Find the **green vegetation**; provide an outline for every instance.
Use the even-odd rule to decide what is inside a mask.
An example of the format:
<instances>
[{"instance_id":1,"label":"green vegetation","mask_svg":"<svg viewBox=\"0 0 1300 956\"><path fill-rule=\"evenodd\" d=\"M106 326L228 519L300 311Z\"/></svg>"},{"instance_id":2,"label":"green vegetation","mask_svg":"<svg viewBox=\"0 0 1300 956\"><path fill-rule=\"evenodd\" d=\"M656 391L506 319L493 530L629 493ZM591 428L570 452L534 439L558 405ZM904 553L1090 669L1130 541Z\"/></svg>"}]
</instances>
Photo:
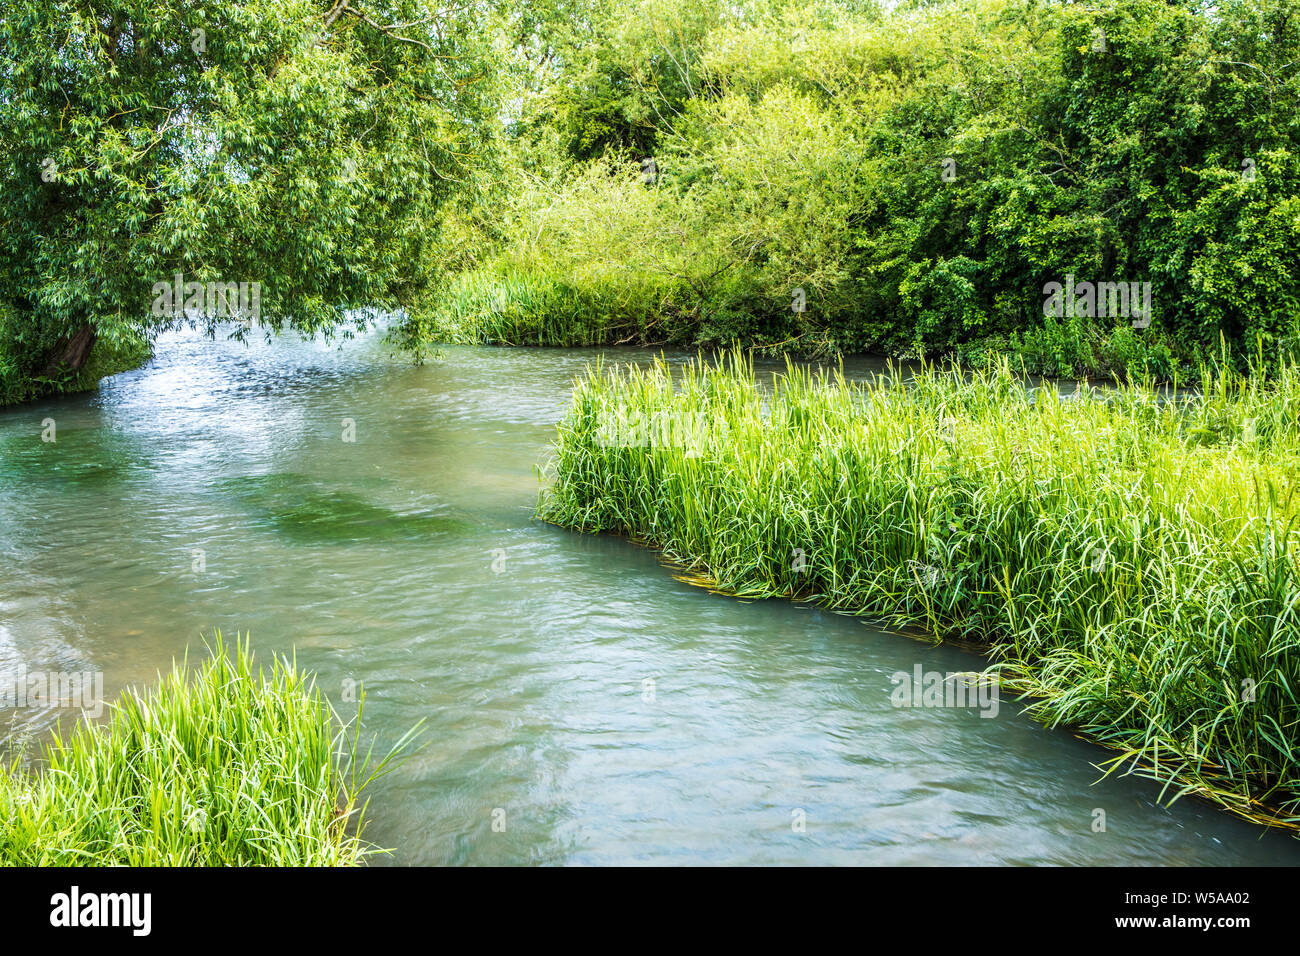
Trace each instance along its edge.
<instances>
[{"instance_id":1,"label":"green vegetation","mask_svg":"<svg viewBox=\"0 0 1300 956\"><path fill-rule=\"evenodd\" d=\"M126 330L117 343L105 338L97 340L88 353L84 365L76 369L60 367L49 370L48 375L37 375L34 370L23 369L13 353L0 348L0 406L17 404L53 394L69 394L93 390L103 378L138 367L151 357L153 351L146 336Z\"/></svg>"},{"instance_id":2,"label":"green vegetation","mask_svg":"<svg viewBox=\"0 0 1300 956\"><path fill-rule=\"evenodd\" d=\"M430 339L547 345L629 341L698 344L741 342L804 352L873 351L904 357L952 355L981 362L985 351L1018 354L1030 370L1062 375L1116 371L1165 377L1218 355L1220 335L1243 357L1262 339L1270 363L1296 351L1300 183L1300 23L1287 0L1103 0L1097 3L1000 0L906 3L886 13L872 3L661 0L594 0L561 6L535 29L543 41L520 47L519 116L506 129L505 179L447 235L450 281L432 319L415 324ZM1044 316L1045 284L1085 281L1151 282L1150 326L1112 315Z\"/></svg>"},{"instance_id":3,"label":"green vegetation","mask_svg":"<svg viewBox=\"0 0 1300 956\"><path fill-rule=\"evenodd\" d=\"M349 333L379 310L417 310L428 289L439 210L482 161L491 131L484 118L496 115L495 79L485 66L495 32L474 7L412 0L364 4L314 0L12 0L0 15L0 382L0 403L85 387L98 373L123 367L117 360L94 367L94 348L106 359L162 330L194 320L211 330L228 320L244 335L255 320L264 328ZM182 299L159 299L180 273Z\"/></svg>"},{"instance_id":4,"label":"green vegetation","mask_svg":"<svg viewBox=\"0 0 1300 956\"><path fill-rule=\"evenodd\" d=\"M1063 398L1052 388L1028 390L1006 364L969 377L953 369L889 376L861 386L791 368L767 396L735 353L719 367L692 363L677 382L663 365L644 371L595 370L579 383L560 431L538 514L548 521L589 532L620 532L657 547L712 586L746 597L799 597L981 645L991 654L1004 686L1032 695L1031 713L1048 723L1070 725L1121 752L1114 767L1135 767L1184 791L1203 793L1244 816L1300 822L1299 567L1300 369L1289 365L1274 374L1205 376L1202 396L1164 401L1147 385Z\"/></svg>"},{"instance_id":5,"label":"green vegetation","mask_svg":"<svg viewBox=\"0 0 1300 956\"><path fill-rule=\"evenodd\" d=\"M595 373L578 386L539 514L569 527L636 535L735 594L808 598L987 647L1004 685L1030 695L1038 718L1074 726L1120 751L1119 761L1244 813L1298 823L1295 493L1300 439L1300 23L1292 0L490 0L5 0L0 39L0 406L83 389L148 357L156 333L182 326L346 336L387 314L393 343L420 358L440 342L562 346L659 342L821 355L865 351L952 363L861 387L791 369L766 403L739 352L717 369L697 363L677 385L665 371ZM355 751L294 665L254 677L243 645L231 662L219 651L192 684L177 670L149 700L129 694L106 727L84 726L50 750L43 775L0 774L0 858L34 863L356 863L363 858ZM450 514L399 509L286 472L227 484L259 525L299 543L421 540L462 530ZM110 447L104 461L47 470L51 485L111 488L132 470L132 453ZM1025 390L1012 369L1060 375L1100 374L1133 383L1105 396ZM1197 398L1162 401L1152 387L1212 363ZM50 454L28 435L7 440L22 464ZM1089 289L1050 307L1050 288Z\"/></svg>"},{"instance_id":6,"label":"green vegetation","mask_svg":"<svg viewBox=\"0 0 1300 956\"><path fill-rule=\"evenodd\" d=\"M112 0L14 0L0 19L0 222L0 403L86 385L83 369L98 342L120 351L186 320L247 335L250 309L267 329L347 334L381 312L394 315L392 342L421 358L439 341L558 345L610 343L746 344L813 354L866 350L903 357L1017 354L1031 370L1063 375L1102 372L1166 377L1217 355L1221 334L1240 362L1262 340L1270 365L1288 359L1300 341L1300 216L1300 23L1287 0L909 0L885 6L873 0L498 0L464 6L417 0ZM1152 310L1137 323L1084 302L1045 316L1045 286L1069 281L1150 283ZM177 275L209 291L159 309L157 288ZM232 309L211 284L259 283L260 300Z\"/></svg>"},{"instance_id":7,"label":"green vegetation","mask_svg":"<svg viewBox=\"0 0 1300 956\"><path fill-rule=\"evenodd\" d=\"M185 667L175 668L149 697L127 692L105 725L80 724L67 741L57 740L46 749L43 772L0 771L0 863L19 866L200 865L356 866L377 850L361 840L365 808L360 795L408 741L409 734L377 765L358 750L357 727L350 740L319 692L293 662L276 662L270 674L255 670L248 646L238 641L230 657L218 633L212 657L190 680Z\"/></svg>"}]
</instances>

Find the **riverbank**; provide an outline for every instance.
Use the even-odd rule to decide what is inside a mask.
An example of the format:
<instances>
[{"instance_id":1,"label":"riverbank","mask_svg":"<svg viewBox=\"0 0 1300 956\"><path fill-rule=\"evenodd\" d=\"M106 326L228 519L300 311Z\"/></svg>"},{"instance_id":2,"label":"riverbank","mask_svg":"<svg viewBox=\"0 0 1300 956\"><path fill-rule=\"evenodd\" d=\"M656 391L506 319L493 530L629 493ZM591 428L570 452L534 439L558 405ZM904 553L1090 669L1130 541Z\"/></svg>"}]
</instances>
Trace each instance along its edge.
<instances>
[{"instance_id":1,"label":"riverbank","mask_svg":"<svg viewBox=\"0 0 1300 956\"><path fill-rule=\"evenodd\" d=\"M8 352L0 346L0 408L32 402L59 395L75 394L94 390L104 378L141 367L152 357L153 352L147 337L131 335L115 342L100 338L92 348L84 366L74 372L66 372L54 377L42 375L30 365L30 358Z\"/></svg>"},{"instance_id":2,"label":"riverbank","mask_svg":"<svg viewBox=\"0 0 1300 956\"><path fill-rule=\"evenodd\" d=\"M1131 768L1172 785L1166 796L1195 791L1252 820L1300 820L1300 767L1294 753L1300 660L1297 656L1296 468L1300 461L1300 373L1290 368L1271 378L1206 377L1201 397L1166 402L1139 385L1063 398L1051 389L1027 390L1007 366L972 376L937 369L860 385L792 368L765 399L747 362L735 356L716 368L693 363L676 379L661 365L642 371L595 370L579 381L559 432L538 514L547 521L588 532L621 532L660 549L720 590L747 597L796 597L985 647L1003 688L1031 695L1030 713L1047 724L1068 726L1120 752L1111 769Z\"/></svg>"},{"instance_id":3,"label":"riverbank","mask_svg":"<svg viewBox=\"0 0 1300 956\"><path fill-rule=\"evenodd\" d=\"M784 315L774 318L758 301L710 309L690 300L691 290L648 273L622 281L539 272L531 256L527 265L503 266L499 272L474 272L455 276L439 299L428 341L458 345L576 348L629 345L691 349L723 347L740 340L767 354L822 361L830 354L887 354L918 359L935 351L917 347L898 349L860 339L832 344L823 331L813 335L788 323ZM1019 332L949 342L937 353L972 368L988 368L1004 360L1031 373L1067 377L1156 379L1165 383L1193 373L1200 351L1180 347L1168 337L1125 325L1103 328L1072 317L1060 320L1045 316L1041 326ZM716 313L711 322L726 321L722 326L704 325L702 315ZM1227 344L1221 342L1221 355L1231 354Z\"/></svg>"},{"instance_id":4,"label":"riverbank","mask_svg":"<svg viewBox=\"0 0 1300 956\"><path fill-rule=\"evenodd\" d=\"M219 637L212 657L191 677L184 666L177 668L148 696L127 692L104 725L80 723L70 735L47 746L40 773L11 767L0 772L0 864L23 866L207 866L211 865L354 866L376 851L361 839L364 808L358 797L371 775L356 765L356 749L309 678L294 663L277 661L269 673L256 668L247 645L239 642L229 656Z\"/></svg>"}]
</instances>

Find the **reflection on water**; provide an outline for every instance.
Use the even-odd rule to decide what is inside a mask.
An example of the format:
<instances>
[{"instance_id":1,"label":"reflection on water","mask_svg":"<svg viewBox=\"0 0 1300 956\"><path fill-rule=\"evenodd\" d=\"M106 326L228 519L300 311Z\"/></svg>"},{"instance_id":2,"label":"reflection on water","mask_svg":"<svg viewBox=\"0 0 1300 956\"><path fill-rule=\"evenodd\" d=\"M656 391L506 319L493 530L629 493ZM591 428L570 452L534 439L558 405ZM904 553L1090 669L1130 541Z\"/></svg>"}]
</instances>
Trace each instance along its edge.
<instances>
[{"instance_id":1,"label":"reflection on water","mask_svg":"<svg viewBox=\"0 0 1300 956\"><path fill-rule=\"evenodd\" d=\"M371 335L338 348L289 340L248 346L182 334L166 337L149 367L108 380L99 393L0 412L0 681L28 670L103 671L106 694L146 682L216 631L249 631L261 656L295 651L342 714L356 713L342 691L348 680L366 688L366 727L383 747L424 717L426 746L376 787L370 836L403 863L1296 863L1300 844L1189 800L1161 809L1155 785L1128 777L1097 782L1102 750L1024 719L1005 701L995 720L965 708L893 708L891 675L899 671L964 671L975 665L964 653L878 632L858 620L785 602L739 602L679 583L650 553L615 538L581 536L531 521L536 475L573 381L596 351L449 349L443 362L414 368ZM0 734L48 733L66 709L0 708ZM610 350L623 361L650 362L648 350ZM1092 833L1095 808L1106 810L1107 832ZM57 442L40 441L46 418L55 419ZM860 376L881 366L859 361L845 370Z\"/></svg>"}]
</instances>

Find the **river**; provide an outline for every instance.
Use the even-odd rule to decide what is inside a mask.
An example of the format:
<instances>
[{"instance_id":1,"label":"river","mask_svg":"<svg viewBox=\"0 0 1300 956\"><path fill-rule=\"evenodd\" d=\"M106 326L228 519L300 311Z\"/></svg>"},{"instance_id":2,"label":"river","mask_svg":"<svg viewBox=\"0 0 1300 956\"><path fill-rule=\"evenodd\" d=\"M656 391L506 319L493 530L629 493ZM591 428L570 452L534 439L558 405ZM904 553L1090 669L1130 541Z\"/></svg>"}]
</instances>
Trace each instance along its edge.
<instances>
[{"instance_id":1,"label":"river","mask_svg":"<svg viewBox=\"0 0 1300 956\"><path fill-rule=\"evenodd\" d=\"M597 351L454 348L422 368L391 354L376 333L336 346L287 338L246 345L183 332L164 335L149 365L107 380L97 393L0 411L0 687L24 671L101 671L108 699L129 685L145 687L177 657L202 657L205 636L249 632L259 657L294 652L345 718L357 712L350 688L365 687L365 732L383 749L423 717L423 747L373 788L368 838L395 851L376 861L406 864L1298 864L1300 841L1244 822L1191 798L1161 807L1158 785L1135 777L1099 778L1110 752L1028 720L1006 699L993 719L966 707L896 708L890 701L896 672L961 672L980 666L977 657L879 630L860 620L782 601L740 602L677 581L652 553L614 536L584 536L532 521L537 475L573 381ZM0 706L0 731L11 753L76 717L68 708ZM614 349L618 361L650 363L651 350ZM863 360L846 368L858 376L878 367Z\"/></svg>"}]
</instances>

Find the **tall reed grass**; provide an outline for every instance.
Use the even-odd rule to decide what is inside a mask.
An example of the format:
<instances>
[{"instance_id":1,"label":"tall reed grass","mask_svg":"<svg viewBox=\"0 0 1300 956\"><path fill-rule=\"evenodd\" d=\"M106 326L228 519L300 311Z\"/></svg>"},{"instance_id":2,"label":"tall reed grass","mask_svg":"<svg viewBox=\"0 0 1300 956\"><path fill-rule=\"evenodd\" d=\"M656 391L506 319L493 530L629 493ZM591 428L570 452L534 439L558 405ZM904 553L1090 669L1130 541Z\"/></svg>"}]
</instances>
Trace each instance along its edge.
<instances>
[{"instance_id":1,"label":"tall reed grass","mask_svg":"<svg viewBox=\"0 0 1300 956\"><path fill-rule=\"evenodd\" d=\"M362 840L365 809L361 792L390 768L393 759L412 737L409 733L381 761L359 750L360 710L353 726L344 726L295 661L276 661L269 673L255 666L248 644L237 640L231 655L218 633L211 658L191 677L185 664L174 667L151 694L126 693L105 724L82 723L66 738L47 745L41 772L0 768L0 864L23 866L194 865L352 866L379 850Z\"/></svg>"},{"instance_id":2,"label":"tall reed grass","mask_svg":"<svg viewBox=\"0 0 1300 956\"><path fill-rule=\"evenodd\" d=\"M1206 374L1197 397L1166 400L1140 384L1066 397L1050 387L1031 389L1004 363L972 376L949 367L851 385L839 374L789 368L764 390L744 357L735 352L718 366L693 362L676 379L663 363L645 371L594 368L578 383L543 478L540 518L586 532L622 532L653 546L715 588L746 597L799 597L985 648L1004 687L1028 695L1030 713L1051 725L1067 725L1120 752L1107 766L1155 776L1170 799L1195 791L1253 820L1300 823L1300 766L1296 754L1300 680L1296 517L1300 459L1300 370L1285 369L1270 379Z\"/></svg>"},{"instance_id":3,"label":"tall reed grass","mask_svg":"<svg viewBox=\"0 0 1300 956\"><path fill-rule=\"evenodd\" d=\"M694 320L675 304L674 298L685 298L649 282L621 279L618 283L603 274L576 279L535 269L529 271L508 269L501 272L480 271L462 274L453 279L440 297L436 318L438 340L454 344L486 344L524 346L573 347L632 342L682 340L694 332Z\"/></svg>"}]
</instances>

